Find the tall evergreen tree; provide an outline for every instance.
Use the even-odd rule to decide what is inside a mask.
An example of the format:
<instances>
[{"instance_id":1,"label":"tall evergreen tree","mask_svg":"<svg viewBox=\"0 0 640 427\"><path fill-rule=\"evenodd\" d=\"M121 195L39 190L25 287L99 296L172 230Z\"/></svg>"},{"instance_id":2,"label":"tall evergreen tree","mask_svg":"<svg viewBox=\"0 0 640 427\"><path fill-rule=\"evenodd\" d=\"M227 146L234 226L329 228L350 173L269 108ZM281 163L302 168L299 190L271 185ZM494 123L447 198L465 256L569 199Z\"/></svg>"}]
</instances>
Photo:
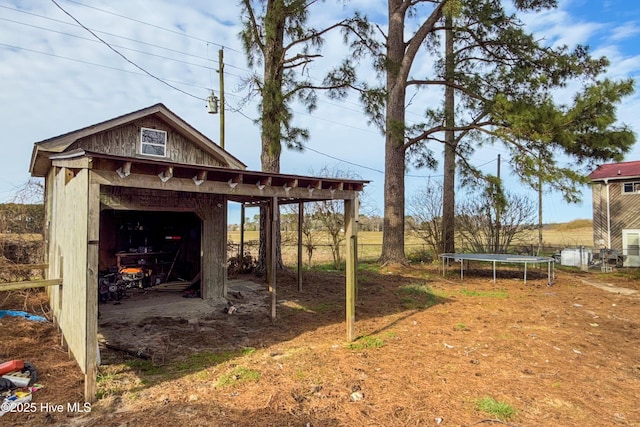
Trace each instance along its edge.
<instances>
[{"instance_id":1,"label":"tall evergreen tree","mask_svg":"<svg viewBox=\"0 0 640 427\"><path fill-rule=\"evenodd\" d=\"M312 28L308 23L310 10L315 6L319 7L321 0L241 0L241 13L243 28L240 35L250 66L263 65L263 75L254 74L249 82L253 91L261 96L259 125L261 125L261 161L262 171L280 173L280 156L283 144L290 149L303 150L302 143L309 138L309 130L292 125L291 104L296 100L302 103L310 113L316 108L317 98L316 90L329 89L339 91L353 81L353 73L336 71L332 73L333 82L327 86L314 84L304 70L312 63L321 56L324 35L345 25L347 20L340 21L321 29ZM259 268L264 268L266 235L265 210L261 208L260 245ZM277 266L282 267L280 247L278 243ZM280 240L279 226L276 239ZM351 70L347 66L344 71Z\"/></svg>"},{"instance_id":2,"label":"tall evergreen tree","mask_svg":"<svg viewBox=\"0 0 640 427\"><path fill-rule=\"evenodd\" d=\"M631 90L632 82L597 81L607 64L606 59L591 59L587 48L579 46L572 51L566 47L552 48L543 45L526 32L523 23L513 14L506 13L502 2L495 0L388 0L388 28L383 49L371 51L377 58L378 71L385 76L385 87L363 92L365 110L385 131L385 221L381 262L404 262L404 175L408 160L418 167L432 167L437 163L432 144L445 144L445 173L443 193L443 252L454 252L454 231L456 158L465 182L485 179L500 192L500 183L493 177L485 177L469 161L475 150L489 143L504 142L516 160L529 161L541 152L549 154L547 182L559 189L568 190L567 182L578 178L578 173L557 165L558 154L563 154L582 162L620 158L633 144L633 136L626 127L615 128L615 104ZM445 95L439 107L426 108L423 122L408 126L405 118L408 90L439 87ZM570 108L553 101L552 92L578 76L587 83ZM537 11L557 6L555 0L513 0L517 11ZM413 77L415 62L426 57L432 60L433 66L425 76ZM548 138L540 139L535 130L550 127ZM530 169L517 169L524 179L531 176ZM611 120L600 120L598 115L606 112ZM409 23L416 30L407 37ZM443 36L446 42L444 50L441 44ZM376 47L367 40L366 45Z\"/></svg>"}]
</instances>

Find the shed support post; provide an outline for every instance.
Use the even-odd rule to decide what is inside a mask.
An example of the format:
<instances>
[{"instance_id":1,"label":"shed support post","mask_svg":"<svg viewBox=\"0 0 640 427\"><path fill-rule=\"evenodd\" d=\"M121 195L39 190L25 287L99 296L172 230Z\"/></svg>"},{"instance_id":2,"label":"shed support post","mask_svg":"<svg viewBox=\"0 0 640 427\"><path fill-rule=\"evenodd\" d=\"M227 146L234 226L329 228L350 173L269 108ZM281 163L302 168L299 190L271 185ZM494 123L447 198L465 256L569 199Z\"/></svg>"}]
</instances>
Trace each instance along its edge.
<instances>
[{"instance_id":1,"label":"shed support post","mask_svg":"<svg viewBox=\"0 0 640 427\"><path fill-rule=\"evenodd\" d=\"M87 194L88 215L87 232L86 307L85 368L85 401L92 402L96 401L97 391L98 347L98 281L100 214L100 185L93 181L90 173Z\"/></svg>"},{"instance_id":2,"label":"shed support post","mask_svg":"<svg viewBox=\"0 0 640 427\"><path fill-rule=\"evenodd\" d=\"M345 233L347 243L346 260L346 315L347 341L353 341L355 338L355 304L357 280L357 224L356 220L357 216L357 200L344 200Z\"/></svg>"},{"instance_id":3,"label":"shed support post","mask_svg":"<svg viewBox=\"0 0 640 427\"><path fill-rule=\"evenodd\" d=\"M239 261L241 266L243 265L244 257L244 244L245 232L244 234L245 226L245 206L244 201L241 205L241 211L240 232L239 255Z\"/></svg>"},{"instance_id":4,"label":"shed support post","mask_svg":"<svg viewBox=\"0 0 640 427\"><path fill-rule=\"evenodd\" d=\"M298 248L297 246L298 264L297 273L298 291L301 292L302 290L302 270L303 266L302 245L302 238L303 234L302 232L304 216L304 203L301 201L299 201L298 218Z\"/></svg>"},{"instance_id":5,"label":"shed support post","mask_svg":"<svg viewBox=\"0 0 640 427\"><path fill-rule=\"evenodd\" d=\"M278 204L277 197L272 197L268 204L266 222L267 226L266 235L267 240L266 245L266 254L267 274L269 285L269 289L271 305L271 320L275 322L276 316L276 305L277 301L276 290L276 265L277 241L276 236L277 232L276 213L276 209L278 209Z\"/></svg>"}]
</instances>

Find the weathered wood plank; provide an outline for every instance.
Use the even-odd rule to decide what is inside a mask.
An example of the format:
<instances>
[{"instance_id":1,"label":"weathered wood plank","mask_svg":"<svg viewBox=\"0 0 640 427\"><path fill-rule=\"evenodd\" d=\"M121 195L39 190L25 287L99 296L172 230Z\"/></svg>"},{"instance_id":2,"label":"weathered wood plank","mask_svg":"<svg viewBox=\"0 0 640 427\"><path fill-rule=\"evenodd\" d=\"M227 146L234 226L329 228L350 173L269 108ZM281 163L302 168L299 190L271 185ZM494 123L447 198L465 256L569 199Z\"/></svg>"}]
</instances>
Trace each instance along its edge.
<instances>
[{"instance_id":1,"label":"weathered wood plank","mask_svg":"<svg viewBox=\"0 0 640 427\"><path fill-rule=\"evenodd\" d=\"M53 286L62 285L62 279L46 279L42 280L26 281L0 283L0 291L20 290L23 289L37 288Z\"/></svg>"},{"instance_id":2,"label":"weathered wood plank","mask_svg":"<svg viewBox=\"0 0 640 427\"><path fill-rule=\"evenodd\" d=\"M43 270L48 268L50 266L47 264L7 264L1 266L1 269L10 271L15 270Z\"/></svg>"},{"instance_id":3,"label":"weathered wood plank","mask_svg":"<svg viewBox=\"0 0 640 427\"><path fill-rule=\"evenodd\" d=\"M311 193L307 188L291 187L286 190L281 186L270 186L266 185L261 189L254 184L240 183L232 187L228 182L206 181L200 185L196 185L192 179L183 179L174 177L163 183L157 175L144 175L132 173L127 178L120 178L116 172L92 169L99 178L100 184L113 186L169 190L184 192L218 194L232 196L246 196L260 198L278 197L307 200L353 199L357 197L358 192L354 190L343 190L315 189Z\"/></svg>"}]
</instances>

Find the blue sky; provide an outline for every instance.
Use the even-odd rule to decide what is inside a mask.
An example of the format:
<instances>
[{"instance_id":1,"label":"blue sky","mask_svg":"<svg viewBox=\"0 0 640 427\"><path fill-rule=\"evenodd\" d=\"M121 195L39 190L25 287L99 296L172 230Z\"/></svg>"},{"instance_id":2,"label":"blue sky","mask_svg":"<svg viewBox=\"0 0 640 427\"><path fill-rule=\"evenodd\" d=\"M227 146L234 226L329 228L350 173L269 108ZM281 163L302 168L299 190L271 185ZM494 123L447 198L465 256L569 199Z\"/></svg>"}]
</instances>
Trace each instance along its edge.
<instances>
[{"instance_id":1,"label":"blue sky","mask_svg":"<svg viewBox=\"0 0 640 427\"><path fill-rule=\"evenodd\" d=\"M133 62L173 86L166 85L146 75L80 27L51 1L0 1L0 115L3 131L0 141L3 157L0 173L0 201L9 201L17 188L29 179L28 169L33 143L161 102L214 141L219 141L219 116L207 114L204 100L211 90L219 91L218 50L224 46L226 110L225 148L254 170L260 170L260 131L251 120L258 116L256 99L245 103L246 90L242 90L242 81L250 72L237 36L240 29L239 10L236 1L170 0L57 0L62 7ZM295 124L310 129L311 138L304 153L284 151L281 160L282 172L308 175L325 167L346 170L372 182L367 189L372 213L382 215L384 139L377 130L369 126L356 101L335 102L321 96L318 109L310 115L300 106L294 106ZM531 31L551 44L588 44L595 56L607 56L611 62L607 76L615 78L638 77L640 71L640 4L635 0L561 0L557 10L522 17ZM543 202L544 222L559 222L591 217L591 195L587 188L583 188L583 204L567 205L558 194L546 194ZM496 173L498 153L503 156L502 173L507 178L510 172L506 151L498 146L483 149L470 160L488 172ZM346 53L337 34L329 37L324 58L309 69L311 77L320 79L324 70ZM635 94L619 106L618 117L636 132L640 129L640 94ZM346 13L342 3L329 0L312 12L311 19L317 26L337 20ZM442 172L410 169L406 181L408 198L421 187L437 182ZM386 10L386 2L359 0L350 4L372 14ZM626 160L640 160L640 145L636 145ZM416 120L420 109L409 106L407 118ZM512 190L536 198L530 191L514 185Z\"/></svg>"}]
</instances>

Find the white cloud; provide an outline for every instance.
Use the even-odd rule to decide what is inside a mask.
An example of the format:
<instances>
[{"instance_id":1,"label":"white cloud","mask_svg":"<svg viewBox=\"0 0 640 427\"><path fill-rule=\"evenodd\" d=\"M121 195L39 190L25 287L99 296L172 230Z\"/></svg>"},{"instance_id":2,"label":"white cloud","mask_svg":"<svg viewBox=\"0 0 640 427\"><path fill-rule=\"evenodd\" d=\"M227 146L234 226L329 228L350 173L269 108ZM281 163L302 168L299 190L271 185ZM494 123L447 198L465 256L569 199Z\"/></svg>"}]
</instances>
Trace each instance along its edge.
<instances>
[{"instance_id":1,"label":"white cloud","mask_svg":"<svg viewBox=\"0 0 640 427\"><path fill-rule=\"evenodd\" d=\"M611 36L611 41L620 41L629 39L637 37L640 33L640 27L635 22L629 22L619 26L614 26Z\"/></svg>"}]
</instances>

